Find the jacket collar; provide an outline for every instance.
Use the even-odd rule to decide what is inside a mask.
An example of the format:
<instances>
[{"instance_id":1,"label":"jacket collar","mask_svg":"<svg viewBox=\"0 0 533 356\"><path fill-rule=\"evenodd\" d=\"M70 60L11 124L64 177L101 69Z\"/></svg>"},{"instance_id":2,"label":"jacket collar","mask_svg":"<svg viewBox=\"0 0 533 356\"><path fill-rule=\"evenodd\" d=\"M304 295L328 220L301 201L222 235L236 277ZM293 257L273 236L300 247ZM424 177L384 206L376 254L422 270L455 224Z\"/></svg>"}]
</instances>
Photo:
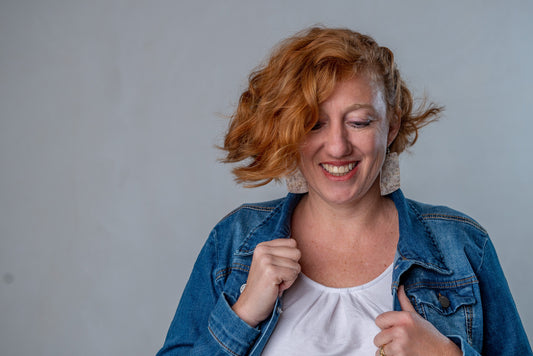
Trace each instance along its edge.
<instances>
[{"instance_id":1,"label":"jacket collar","mask_svg":"<svg viewBox=\"0 0 533 356\"><path fill-rule=\"evenodd\" d=\"M252 229L234 255L241 256L252 255L256 245L262 242L280 238L289 238L291 234L291 219L293 212L303 195L304 194L297 194L289 193L285 199L281 199L278 205L265 217L263 221L260 221L256 227Z\"/></svg>"},{"instance_id":2,"label":"jacket collar","mask_svg":"<svg viewBox=\"0 0 533 356\"><path fill-rule=\"evenodd\" d=\"M403 192L399 189L389 195L395 204L398 214L400 235L394 265L393 280L398 281L401 274L415 264L448 276L453 272L448 268L435 236L425 223L420 213L412 203L404 197ZM280 238L289 238L291 233L290 229L292 213L304 194L297 194L289 193L286 198L281 200L261 222L248 234L234 255L241 256L252 255L256 245L264 241Z\"/></svg>"},{"instance_id":3,"label":"jacket collar","mask_svg":"<svg viewBox=\"0 0 533 356\"><path fill-rule=\"evenodd\" d=\"M399 226L400 235L394 264L395 266L393 279L398 282L400 275L413 265L418 265L445 275L450 275L453 273L448 267L435 235L425 222L420 212L413 203L405 198L401 190L399 189L389 195L394 202L398 212Z\"/></svg>"}]
</instances>

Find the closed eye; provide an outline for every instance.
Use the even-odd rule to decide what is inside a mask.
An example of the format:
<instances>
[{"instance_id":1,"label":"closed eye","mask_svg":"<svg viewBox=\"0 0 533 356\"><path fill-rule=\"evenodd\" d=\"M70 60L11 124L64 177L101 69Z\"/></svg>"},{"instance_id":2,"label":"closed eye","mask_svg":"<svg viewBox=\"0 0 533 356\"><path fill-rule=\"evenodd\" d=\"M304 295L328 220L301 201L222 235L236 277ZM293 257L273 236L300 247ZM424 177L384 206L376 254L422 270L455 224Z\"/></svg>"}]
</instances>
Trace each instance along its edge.
<instances>
[{"instance_id":1,"label":"closed eye","mask_svg":"<svg viewBox=\"0 0 533 356\"><path fill-rule=\"evenodd\" d=\"M357 121L350 121L348 124L353 127L356 128L363 128L369 126L372 121L373 120L368 119L367 120Z\"/></svg>"},{"instance_id":2,"label":"closed eye","mask_svg":"<svg viewBox=\"0 0 533 356\"><path fill-rule=\"evenodd\" d=\"M314 126L313 126L311 130L314 131L318 130L319 129L323 126L323 123L319 121L317 121Z\"/></svg>"}]
</instances>

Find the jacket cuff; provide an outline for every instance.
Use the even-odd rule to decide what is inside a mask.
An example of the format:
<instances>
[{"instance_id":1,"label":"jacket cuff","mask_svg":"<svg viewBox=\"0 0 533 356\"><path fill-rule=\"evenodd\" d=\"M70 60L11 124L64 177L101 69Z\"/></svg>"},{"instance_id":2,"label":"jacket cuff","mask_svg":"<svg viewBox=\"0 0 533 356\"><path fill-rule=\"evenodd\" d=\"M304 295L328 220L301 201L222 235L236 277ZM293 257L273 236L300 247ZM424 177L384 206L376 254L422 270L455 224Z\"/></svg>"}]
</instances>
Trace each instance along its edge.
<instances>
[{"instance_id":1,"label":"jacket cuff","mask_svg":"<svg viewBox=\"0 0 533 356\"><path fill-rule=\"evenodd\" d=\"M464 356L480 356L481 354L477 351L468 343L463 340L463 338L456 336L448 336L461 350Z\"/></svg>"},{"instance_id":2,"label":"jacket cuff","mask_svg":"<svg viewBox=\"0 0 533 356\"><path fill-rule=\"evenodd\" d=\"M208 328L212 336L226 352L231 355L245 355L258 337L261 332L257 329L252 327L245 322L232 310L225 293L222 293L209 318Z\"/></svg>"}]
</instances>

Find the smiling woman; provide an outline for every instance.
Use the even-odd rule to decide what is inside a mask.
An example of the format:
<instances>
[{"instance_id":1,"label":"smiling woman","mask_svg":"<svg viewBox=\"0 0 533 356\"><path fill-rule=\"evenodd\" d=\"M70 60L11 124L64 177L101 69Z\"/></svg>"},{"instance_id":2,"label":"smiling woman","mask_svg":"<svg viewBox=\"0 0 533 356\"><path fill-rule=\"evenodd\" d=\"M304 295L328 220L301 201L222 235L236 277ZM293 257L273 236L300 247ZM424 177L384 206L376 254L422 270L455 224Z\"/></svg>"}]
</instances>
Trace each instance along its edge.
<instances>
[{"instance_id":1,"label":"smiling woman","mask_svg":"<svg viewBox=\"0 0 533 356\"><path fill-rule=\"evenodd\" d=\"M380 46L370 37L345 29L310 28L284 41L274 51L269 61L250 76L248 89L242 94L224 142L227 163L249 160L249 164L233 169L238 181L254 186L285 178L290 182L288 196L274 201L243 205L229 214L215 226L199 256L183 294L160 355L317 355L324 354L429 355L532 354L512 297L487 232L472 218L446 207L429 205L406 199L399 186L398 154L417 141L419 127L432 121L442 109L434 104L414 111L412 97L400 75L390 50Z\"/></svg>"},{"instance_id":2,"label":"smiling woman","mask_svg":"<svg viewBox=\"0 0 533 356\"><path fill-rule=\"evenodd\" d=\"M320 104L319 118L312 130L305 138L300 147L300 158L299 167L306 179L310 191L325 203L337 204L349 204L364 198L372 186L380 183L377 179L384 161L386 151L398 133L400 120L396 116L389 120L381 84L363 73L338 83L329 98Z\"/></svg>"},{"instance_id":3,"label":"smiling woman","mask_svg":"<svg viewBox=\"0 0 533 356\"><path fill-rule=\"evenodd\" d=\"M370 37L344 29L312 28L284 41L274 50L267 64L259 68L250 75L248 88L242 95L225 139L224 148L227 152L225 163L235 163L252 158L250 165L237 167L233 170L238 182L247 183L251 186L263 185L274 179L280 179L296 169L299 156L299 147L306 134L317 124L321 109L319 105L330 97L337 83L346 79L358 72L367 76L379 88L378 93L386 105L385 111L389 120L399 120L400 125L398 134L390 147L391 151L400 153L417 141L419 128L434 120L442 108L434 105L414 111L411 93L402 79L395 63L393 54L387 47L381 47Z\"/></svg>"}]
</instances>

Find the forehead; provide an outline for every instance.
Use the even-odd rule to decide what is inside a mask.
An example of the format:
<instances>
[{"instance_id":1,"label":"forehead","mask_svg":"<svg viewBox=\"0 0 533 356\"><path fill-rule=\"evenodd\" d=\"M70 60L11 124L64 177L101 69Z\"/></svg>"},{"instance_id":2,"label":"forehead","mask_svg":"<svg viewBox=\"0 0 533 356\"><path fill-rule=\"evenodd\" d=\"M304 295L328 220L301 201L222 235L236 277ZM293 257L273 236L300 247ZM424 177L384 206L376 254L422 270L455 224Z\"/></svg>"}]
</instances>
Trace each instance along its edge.
<instances>
[{"instance_id":1,"label":"forehead","mask_svg":"<svg viewBox=\"0 0 533 356\"><path fill-rule=\"evenodd\" d=\"M365 107L369 106L376 111L386 111L386 107L383 92L383 85L371 75L366 73L360 73L346 78L336 83L330 95L320 106L320 110L327 110L336 108L341 109L345 106L346 107L357 105Z\"/></svg>"}]
</instances>

